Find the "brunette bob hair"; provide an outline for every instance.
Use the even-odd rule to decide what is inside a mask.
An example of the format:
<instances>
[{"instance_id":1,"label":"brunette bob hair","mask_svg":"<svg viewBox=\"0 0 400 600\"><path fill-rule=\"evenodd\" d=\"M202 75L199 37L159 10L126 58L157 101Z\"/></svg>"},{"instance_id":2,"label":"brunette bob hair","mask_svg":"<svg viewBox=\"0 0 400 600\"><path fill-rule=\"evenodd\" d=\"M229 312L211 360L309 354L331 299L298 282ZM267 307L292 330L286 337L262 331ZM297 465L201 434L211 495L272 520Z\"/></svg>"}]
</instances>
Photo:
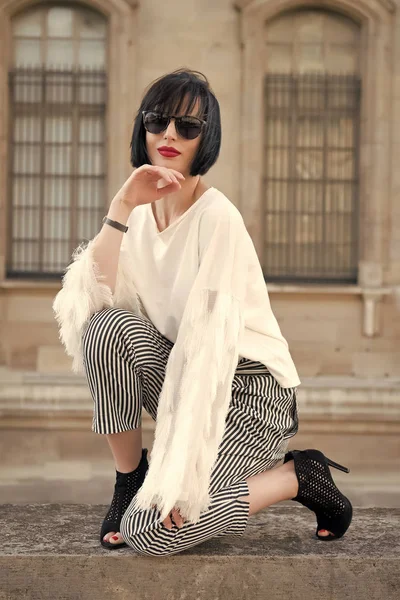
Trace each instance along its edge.
<instances>
[{"instance_id":1,"label":"brunette bob hair","mask_svg":"<svg viewBox=\"0 0 400 600\"><path fill-rule=\"evenodd\" d=\"M166 114L179 114L185 99L185 114L190 114L198 98L199 100L199 110L196 116L207 121L207 125L202 131L198 148L190 168L190 176L205 175L216 161L220 152L221 142L221 123L219 103L211 89L206 76L200 72L182 68L176 70L153 81L144 96L136 115L130 144L131 152L131 165L136 168L146 164L151 164L146 148L146 130L143 125L142 110L157 110Z\"/></svg>"}]
</instances>

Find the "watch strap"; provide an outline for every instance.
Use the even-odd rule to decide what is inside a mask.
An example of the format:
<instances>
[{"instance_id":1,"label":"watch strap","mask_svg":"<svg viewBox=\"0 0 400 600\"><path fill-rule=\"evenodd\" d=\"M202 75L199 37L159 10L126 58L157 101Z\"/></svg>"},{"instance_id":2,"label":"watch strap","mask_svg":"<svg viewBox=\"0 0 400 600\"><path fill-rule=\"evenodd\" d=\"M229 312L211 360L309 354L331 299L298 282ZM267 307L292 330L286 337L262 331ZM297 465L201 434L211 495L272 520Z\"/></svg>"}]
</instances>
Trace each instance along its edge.
<instances>
[{"instance_id":1,"label":"watch strap","mask_svg":"<svg viewBox=\"0 0 400 600\"><path fill-rule=\"evenodd\" d=\"M117 221L110 219L106 216L105 216L102 221L103 224L107 224L125 233L128 231L128 226L124 225L121 223Z\"/></svg>"}]
</instances>

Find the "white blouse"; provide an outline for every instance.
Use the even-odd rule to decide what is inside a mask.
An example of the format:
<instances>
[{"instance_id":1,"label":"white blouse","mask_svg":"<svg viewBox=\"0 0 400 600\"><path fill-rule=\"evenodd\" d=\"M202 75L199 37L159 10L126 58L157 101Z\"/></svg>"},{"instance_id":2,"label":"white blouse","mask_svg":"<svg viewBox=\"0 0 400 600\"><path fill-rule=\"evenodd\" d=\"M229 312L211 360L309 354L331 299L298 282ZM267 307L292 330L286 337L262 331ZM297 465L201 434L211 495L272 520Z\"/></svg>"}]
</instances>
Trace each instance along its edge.
<instances>
[{"instance_id":1,"label":"white blouse","mask_svg":"<svg viewBox=\"0 0 400 600\"><path fill-rule=\"evenodd\" d=\"M150 204L141 205L132 210L127 224L129 228L122 241L114 295L104 282L92 257L92 239L88 245L77 248L63 278L63 287L54 300L53 307L60 329L60 338L73 361L74 372L83 372L81 338L90 317L93 313L106 307L122 307L148 318L160 332L174 344L167 363L164 382L159 401L154 443L146 478L137 496L138 506L149 509L156 503L161 512L161 520L165 519L173 507L179 508L182 516L188 521L197 522L202 511L207 509L210 501L208 493L209 480L223 434L225 421L231 396L231 386L238 362L242 356L263 363L282 387L298 387L301 383L284 337L271 308L266 284L254 245L238 209L221 191L212 186L177 219L160 233Z\"/></svg>"}]
</instances>

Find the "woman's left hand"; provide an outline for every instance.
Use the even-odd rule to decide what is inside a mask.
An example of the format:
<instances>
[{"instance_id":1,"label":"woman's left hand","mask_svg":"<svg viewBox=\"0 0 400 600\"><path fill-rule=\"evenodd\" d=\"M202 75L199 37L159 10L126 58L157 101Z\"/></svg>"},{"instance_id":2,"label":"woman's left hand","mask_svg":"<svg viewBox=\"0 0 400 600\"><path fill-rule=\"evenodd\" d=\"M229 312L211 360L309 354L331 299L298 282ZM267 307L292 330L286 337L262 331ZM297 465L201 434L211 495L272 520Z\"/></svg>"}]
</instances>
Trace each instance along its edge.
<instances>
[{"instance_id":1,"label":"woman's left hand","mask_svg":"<svg viewBox=\"0 0 400 600\"><path fill-rule=\"evenodd\" d=\"M171 530L173 526L172 519L179 529L180 528L182 527L185 520L180 514L179 509L173 508L170 512L169 516L163 521L163 523L166 528Z\"/></svg>"}]
</instances>

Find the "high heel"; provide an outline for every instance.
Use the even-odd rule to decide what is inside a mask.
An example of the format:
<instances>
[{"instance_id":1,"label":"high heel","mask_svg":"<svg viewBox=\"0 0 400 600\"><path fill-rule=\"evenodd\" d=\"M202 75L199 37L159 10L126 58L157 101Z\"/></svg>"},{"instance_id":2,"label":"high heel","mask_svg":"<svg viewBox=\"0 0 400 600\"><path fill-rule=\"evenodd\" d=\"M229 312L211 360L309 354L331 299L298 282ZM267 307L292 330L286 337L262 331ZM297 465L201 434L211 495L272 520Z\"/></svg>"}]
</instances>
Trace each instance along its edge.
<instances>
[{"instance_id":1,"label":"high heel","mask_svg":"<svg viewBox=\"0 0 400 600\"><path fill-rule=\"evenodd\" d=\"M137 468L129 473L121 473L116 470L116 481L114 489L114 495L110 506L106 516L103 521L100 533L100 542L102 546L110 550L127 546L126 542L113 543L103 540L104 536L110 532L119 532L120 524L122 517L136 493L137 493L143 483L148 469L147 448L143 448L140 462Z\"/></svg>"},{"instance_id":2,"label":"high heel","mask_svg":"<svg viewBox=\"0 0 400 600\"><path fill-rule=\"evenodd\" d=\"M318 524L316 534L318 539L328 541L342 537L351 523L353 510L350 500L340 492L334 482L328 465L349 474L350 469L326 457L321 451L314 449L294 450L285 453L284 464L293 458L295 470L299 485L297 496L291 499L298 502L316 514ZM333 533L326 536L317 535L320 529L325 529Z\"/></svg>"}]
</instances>

